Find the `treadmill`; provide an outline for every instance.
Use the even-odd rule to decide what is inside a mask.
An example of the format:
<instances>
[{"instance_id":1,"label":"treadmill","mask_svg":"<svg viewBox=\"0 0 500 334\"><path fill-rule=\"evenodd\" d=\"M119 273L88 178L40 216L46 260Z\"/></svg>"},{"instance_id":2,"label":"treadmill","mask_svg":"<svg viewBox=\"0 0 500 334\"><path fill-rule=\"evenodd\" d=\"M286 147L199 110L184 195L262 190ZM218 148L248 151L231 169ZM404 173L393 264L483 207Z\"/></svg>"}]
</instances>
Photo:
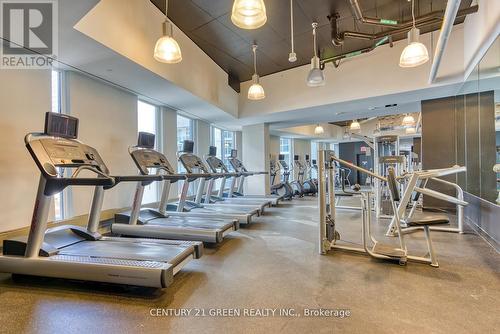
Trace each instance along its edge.
<instances>
[{"instance_id":1,"label":"treadmill","mask_svg":"<svg viewBox=\"0 0 500 334\"><path fill-rule=\"evenodd\" d=\"M241 224L247 224L251 223L254 216L260 215L260 210L257 206L253 205L219 204L212 204L202 203L206 182L208 180L216 178L222 178L224 174L211 173L205 163L197 156L193 154L194 142L186 139L183 144L183 149L178 158L186 170L186 174L188 177L184 182L182 188L179 202L175 204L166 206L170 216L183 215L185 211L193 215L200 217L205 217L208 215L222 218L233 217L238 219ZM196 197L193 201L188 200L187 196L190 184L197 179L199 180Z\"/></svg>"},{"instance_id":2,"label":"treadmill","mask_svg":"<svg viewBox=\"0 0 500 334\"><path fill-rule=\"evenodd\" d=\"M25 237L3 240L3 252L0 256L0 271L15 274L81 280L149 287L164 288L172 284L174 275L191 260L202 255L203 246L202 242L105 237L98 232L99 220L103 202L105 189L109 189L122 182L141 182L146 185L161 177L155 176L111 176L107 167L96 150L77 139L78 127L78 119L65 115L54 113L47 113L45 117L45 133L30 133L24 138L27 148L41 173L29 235ZM67 225L47 229L51 198L69 186L95 187L87 227ZM59 173L58 168L74 170L70 178ZM81 172L92 173L92 176L84 177L80 176Z\"/></svg>"},{"instance_id":3,"label":"treadmill","mask_svg":"<svg viewBox=\"0 0 500 334\"><path fill-rule=\"evenodd\" d=\"M230 197L225 192L225 185L228 178L231 178L230 189L234 189L234 185L237 179L242 174L236 173L230 173L223 161L216 156L217 152L217 148L214 146L209 146L209 153L205 160L213 173L222 173L225 175L222 179L216 196L207 196L207 194L212 194L214 183L213 179L209 181L205 198L204 203L219 203L241 204L256 205L260 207L261 212L264 212L265 207L271 207L272 203L272 200L255 198L237 197Z\"/></svg>"},{"instance_id":4,"label":"treadmill","mask_svg":"<svg viewBox=\"0 0 500 334\"><path fill-rule=\"evenodd\" d=\"M226 235L239 228L239 223L237 219L219 219L211 217L190 217L188 211L184 216L170 217L166 212L167 202L171 184L186 179L186 174L176 174L174 170L164 155L154 149L155 135L140 131L138 139L138 145L129 148L129 153L142 175L147 175L155 170L157 176L161 174L163 186L159 209L146 208L141 209L144 187L141 182L138 182L131 211L115 214L115 223L111 225L111 232L122 235L153 238L202 241L209 243L220 243Z\"/></svg>"},{"instance_id":5,"label":"treadmill","mask_svg":"<svg viewBox=\"0 0 500 334\"><path fill-rule=\"evenodd\" d=\"M236 187L236 182L232 183L230 191L228 197L242 197L252 199L259 199L270 200L273 206L277 206L280 201L284 200L284 196L274 195L248 195L244 194L243 189L244 181L246 177L251 176L257 175L268 174L267 172L252 172L248 171L241 161L237 157L237 150L233 149L230 156L229 161L234 170L238 173L240 173L240 177L238 183L237 190Z\"/></svg>"}]
</instances>

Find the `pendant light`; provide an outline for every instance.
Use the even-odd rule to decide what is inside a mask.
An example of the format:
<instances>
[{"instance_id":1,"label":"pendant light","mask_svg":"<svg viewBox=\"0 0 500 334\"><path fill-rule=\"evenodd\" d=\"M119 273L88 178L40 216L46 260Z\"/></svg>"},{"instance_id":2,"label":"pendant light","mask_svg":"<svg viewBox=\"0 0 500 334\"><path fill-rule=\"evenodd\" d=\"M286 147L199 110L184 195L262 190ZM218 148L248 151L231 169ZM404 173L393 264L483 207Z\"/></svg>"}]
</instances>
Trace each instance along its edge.
<instances>
[{"instance_id":1,"label":"pendant light","mask_svg":"<svg viewBox=\"0 0 500 334\"><path fill-rule=\"evenodd\" d=\"M293 10L293 0L290 0L290 12L291 32L291 51L289 54L289 56L288 61L292 63L296 61L297 61L297 56L294 50L294 29Z\"/></svg>"},{"instance_id":2,"label":"pendant light","mask_svg":"<svg viewBox=\"0 0 500 334\"><path fill-rule=\"evenodd\" d=\"M154 59L160 62L165 63L172 64L179 63L182 59L182 55L181 50L177 42L172 36L173 32L172 23L168 19L167 13L168 9L168 0L165 0L165 20L162 26L163 30L163 35L156 43L154 50Z\"/></svg>"},{"instance_id":3,"label":"pendant light","mask_svg":"<svg viewBox=\"0 0 500 334\"><path fill-rule=\"evenodd\" d=\"M347 126L344 131L343 138L344 139L346 140L351 138L351 136L347 128Z\"/></svg>"},{"instance_id":4,"label":"pendant light","mask_svg":"<svg viewBox=\"0 0 500 334\"><path fill-rule=\"evenodd\" d=\"M325 85L325 77L323 72L320 68L320 60L317 55L316 38L316 29L318 25L316 22L312 23L313 33L313 39L314 55L311 61L311 69L307 77L306 82L309 87L316 87Z\"/></svg>"},{"instance_id":5,"label":"pendant light","mask_svg":"<svg viewBox=\"0 0 500 334\"><path fill-rule=\"evenodd\" d=\"M262 86L259 82L259 75L257 74L256 59L256 55L257 45L253 45L252 47L254 64L254 73L252 77L253 84L250 87L248 91L248 99L253 100L260 100L265 98L265 94L264 90Z\"/></svg>"},{"instance_id":6,"label":"pendant light","mask_svg":"<svg viewBox=\"0 0 500 334\"><path fill-rule=\"evenodd\" d=\"M256 29L264 25L267 21L266 8L263 0L235 0L233 4L231 18L232 23L238 27L244 29Z\"/></svg>"},{"instance_id":7,"label":"pendant light","mask_svg":"<svg viewBox=\"0 0 500 334\"><path fill-rule=\"evenodd\" d=\"M318 123L314 130L314 132L316 135L320 135L324 133L324 128L319 124Z\"/></svg>"},{"instance_id":8,"label":"pendant light","mask_svg":"<svg viewBox=\"0 0 500 334\"><path fill-rule=\"evenodd\" d=\"M414 0L412 0L412 12L413 26L408 33L408 44L405 48L401 54L399 65L401 67L415 67L426 63L429 59L428 51L425 45L419 42L420 30L416 28L415 24L414 5Z\"/></svg>"},{"instance_id":9,"label":"pendant light","mask_svg":"<svg viewBox=\"0 0 500 334\"><path fill-rule=\"evenodd\" d=\"M414 117L410 114L406 114L404 118L403 117L402 125L410 127L415 125L415 121Z\"/></svg>"},{"instance_id":10,"label":"pendant light","mask_svg":"<svg viewBox=\"0 0 500 334\"><path fill-rule=\"evenodd\" d=\"M350 130L352 131L356 131L361 129L360 124L357 120L353 120L351 124L350 125Z\"/></svg>"}]
</instances>

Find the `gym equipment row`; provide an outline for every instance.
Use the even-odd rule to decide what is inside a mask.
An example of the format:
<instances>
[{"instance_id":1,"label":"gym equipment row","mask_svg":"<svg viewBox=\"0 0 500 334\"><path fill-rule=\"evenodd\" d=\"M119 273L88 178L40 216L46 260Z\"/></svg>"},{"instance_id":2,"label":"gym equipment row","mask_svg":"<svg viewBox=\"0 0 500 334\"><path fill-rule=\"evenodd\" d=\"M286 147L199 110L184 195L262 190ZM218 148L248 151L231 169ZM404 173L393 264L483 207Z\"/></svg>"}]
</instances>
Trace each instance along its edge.
<instances>
[{"instance_id":1,"label":"gym equipment row","mask_svg":"<svg viewBox=\"0 0 500 334\"><path fill-rule=\"evenodd\" d=\"M245 196L243 192L244 178L266 172L249 172L237 158L237 152L233 150L230 162L235 171L231 172L217 156L215 147L211 147L206 163L193 153L194 142L185 140L183 151L177 155L187 173L178 174L163 154L154 149L155 138L153 134L139 133L138 144L129 148L129 153L139 171L139 175L113 175L96 149L78 139L79 120L71 116L48 112L45 117L44 133L28 133L25 138L26 147L40 172L38 188L29 235L3 240L3 252L0 256L0 272L12 273L14 277L22 275L60 278L159 288L168 287L173 281L175 274L191 261L202 257L205 243L218 244L230 233L239 229L241 224L249 224L255 216L262 215L266 207L278 205L283 198L277 195L265 196ZM52 197L67 188L76 186L92 188L94 192L86 226L64 225L48 228L49 211ZM106 191L125 181L137 183L131 210L117 214L111 227L112 237L99 233L101 212ZM154 182L161 182L163 187L158 209L141 207L145 187ZM170 188L175 182L182 182L182 191L178 203L168 203ZM187 197L190 183L199 181L194 201ZM225 188L225 182L232 179L228 192ZM220 181L219 190L214 189L216 179Z\"/></svg>"}]
</instances>

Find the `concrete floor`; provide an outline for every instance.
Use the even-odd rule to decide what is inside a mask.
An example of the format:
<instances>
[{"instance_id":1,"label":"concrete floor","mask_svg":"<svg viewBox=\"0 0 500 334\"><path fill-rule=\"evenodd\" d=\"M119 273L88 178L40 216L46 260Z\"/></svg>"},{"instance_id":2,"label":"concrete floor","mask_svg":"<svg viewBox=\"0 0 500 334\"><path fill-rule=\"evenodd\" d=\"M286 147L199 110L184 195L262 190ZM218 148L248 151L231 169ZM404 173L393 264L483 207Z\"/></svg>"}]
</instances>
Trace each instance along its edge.
<instances>
[{"instance_id":1,"label":"concrete floor","mask_svg":"<svg viewBox=\"0 0 500 334\"><path fill-rule=\"evenodd\" d=\"M203 258L190 264L179 274L171 287L163 291L120 287L49 279L41 281L28 279L13 283L9 274L0 274L0 333L194 333L334 333L492 333L500 329L500 256L477 235L465 234L432 233L441 268L436 269L426 265L410 263L405 267L390 263L380 262L364 256L338 252L325 256L317 255L317 222L318 212L315 199L301 199L270 210L259 222L236 233L217 249L207 249ZM207 314L214 309L274 308L294 309L303 316L291 317L183 317L151 317L151 308L204 309ZM359 242L359 211L339 211L337 219L343 238ZM340 308L350 310L351 316L344 318L321 317L307 318L303 313L306 308ZM425 243L421 232L411 236L409 245L420 255L424 255ZM378 235L384 229L378 226Z\"/></svg>"}]
</instances>

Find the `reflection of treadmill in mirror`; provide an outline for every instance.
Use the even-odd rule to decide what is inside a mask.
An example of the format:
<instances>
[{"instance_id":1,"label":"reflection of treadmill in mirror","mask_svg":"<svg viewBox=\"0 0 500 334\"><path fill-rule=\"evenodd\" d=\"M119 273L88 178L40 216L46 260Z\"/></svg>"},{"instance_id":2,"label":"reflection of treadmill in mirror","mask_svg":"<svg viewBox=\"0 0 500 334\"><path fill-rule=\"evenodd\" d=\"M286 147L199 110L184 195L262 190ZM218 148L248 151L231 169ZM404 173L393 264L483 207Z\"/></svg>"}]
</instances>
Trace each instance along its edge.
<instances>
[{"instance_id":1,"label":"reflection of treadmill in mirror","mask_svg":"<svg viewBox=\"0 0 500 334\"><path fill-rule=\"evenodd\" d=\"M0 271L14 274L51 277L163 288L171 284L174 275L192 259L201 256L203 245L199 242L108 237L103 236L98 232L99 222L104 196L104 190L111 188L121 182L142 182L146 185L159 178L155 176L110 176L108 169L95 149L77 140L78 120L69 116L51 113L46 114L45 133L30 133L24 138L27 148L41 173L29 236L3 241L3 253L0 257ZM84 186L95 188L87 227L69 225L59 226L47 229L49 210L52 197L69 186ZM75 170L69 178L59 173L58 168ZM80 177L80 173L84 172L93 176Z\"/></svg>"},{"instance_id":2,"label":"reflection of treadmill in mirror","mask_svg":"<svg viewBox=\"0 0 500 334\"><path fill-rule=\"evenodd\" d=\"M234 192L235 185L238 179L243 174L237 173L230 173L223 161L216 156L217 152L217 148L214 146L209 146L209 155L205 158L207 163L213 173L221 173L227 175L221 178L219 187L217 191L217 195L205 196L204 203L215 203L246 204L259 206L262 213L267 205L270 207L272 201L268 199L257 198L236 197L229 195ZM212 190L214 186L215 180L211 179L208 184L206 194L212 194ZM225 192L226 181L231 177L231 180L228 193Z\"/></svg>"},{"instance_id":3,"label":"reflection of treadmill in mirror","mask_svg":"<svg viewBox=\"0 0 500 334\"><path fill-rule=\"evenodd\" d=\"M232 197L240 197L252 199L269 200L273 206L278 206L279 201L283 200L283 196L275 195L250 195L244 193L244 182L246 178L250 176L268 174L268 172L258 172L248 171L242 162L242 161L237 158L238 151L235 149L231 149L231 155L229 161L234 170L241 175L237 182L232 185L230 193Z\"/></svg>"},{"instance_id":4,"label":"reflection of treadmill in mirror","mask_svg":"<svg viewBox=\"0 0 500 334\"><path fill-rule=\"evenodd\" d=\"M139 132L138 146L129 147L129 152L139 170L142 175L147 175L152 172L163 177L163 186L159 209L141 208L144 191L144 186L138 182L132 206L132 211L115 214L115 223L110 227L113 233L130 236L202 241L213 243L222 242L224 236L233 231L238 229L238 219L220 219L203 217L190 217L188 212L183 216L171 217L166 214L167 203L171 184L186 179L186 174L177 174L163 154L154 150L155 138L154 134Z\"/></svg>"},{"instance_id":5,"label":"reflection of treadmill in mirror","mask_svg":"<svg viewBox=\"0 0 500 334\"><path fill-rule=\"evenodd\" d=\"M193 154L194 141L185 140L183 144L183 149L179 156L179 160L186 170L188 177L187 181L183 185L179 201L176 210L177 212L188 211L203 217L208 214L226 218L225 217L230 216L238 219L241 224L247 224L251 222L253 216L260 214L260 210L253 206L222 204L208 204L202 203L206 181L215 178L219 178L224 175L218 174L210 173L208 168L202 160L197 156ZM195 199L192 201L187 201L187 195L190 183L197 178L199 178L199 182ZM171 215L176 214L172 211ZM200 175L205 177L199 177Z\"/></svg>"}]
</instances>

